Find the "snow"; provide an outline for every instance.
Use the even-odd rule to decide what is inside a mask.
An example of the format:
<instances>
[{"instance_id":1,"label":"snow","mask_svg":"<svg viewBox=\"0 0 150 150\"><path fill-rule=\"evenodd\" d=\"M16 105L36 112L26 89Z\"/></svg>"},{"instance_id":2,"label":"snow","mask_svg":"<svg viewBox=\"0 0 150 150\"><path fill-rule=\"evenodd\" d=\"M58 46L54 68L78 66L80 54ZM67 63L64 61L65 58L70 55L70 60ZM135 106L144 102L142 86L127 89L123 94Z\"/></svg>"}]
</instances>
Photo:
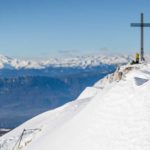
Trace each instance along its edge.
<instances>
[{"instance_id":1,"label":"snow","mask_svg":"<svg viewBox=\"0 0 150 150\"><path fill-rule=\"evenodd\" d=\"M0 129L0 131L2 131L7 132L11 130L9 129L2 129L4 128Z\"/></svg>"},{"instance_id":2,"label":"snow","mask_svg":"<svg viewBox=\"0 0 150 150\"><path fill-rule=\"evenodd\" d=\"M46 112L33 118L0 138L0 150L9 150L13 149L19 138L19 137L25 128L27 131L23 137L19 147L22 150L70 150L140 150L150 150L150 99L149 101L150 93L150 64L146 63L147 64L142 64L130 66L130 65L123 66L114 73L97 82L93 87L86 88L76 100L54 110ZM118 80L115 75L119 75L119 72L122 72L122 77Z\"/></svg>"}]
</instances>

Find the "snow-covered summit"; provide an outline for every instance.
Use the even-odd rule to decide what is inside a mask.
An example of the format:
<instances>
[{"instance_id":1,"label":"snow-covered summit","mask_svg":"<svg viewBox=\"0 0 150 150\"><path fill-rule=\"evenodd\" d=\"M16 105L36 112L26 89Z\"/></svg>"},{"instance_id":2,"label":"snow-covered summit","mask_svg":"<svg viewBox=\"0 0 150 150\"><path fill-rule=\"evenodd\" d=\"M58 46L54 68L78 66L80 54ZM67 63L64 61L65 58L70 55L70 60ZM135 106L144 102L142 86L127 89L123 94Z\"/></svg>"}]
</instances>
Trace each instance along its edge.
<instances>
[{"instance_id":1,"label":"snow-covered summit","mask_svg":"<svg viewBox=\"0 0 150 150\"><path fill-rule=\"evenodd\" d=\"M150 150L150 99L149 101L150 94L150 64L141 64L139 65L129 65L121 67L113 74L109 75L100 81L97 82L93 87L89 87L84 90L78 98L78 99L55 110L46 112L32 119L0 138L0 146L1 150L21 149L24 150L50 150L48 149L57 150L126 150Z\"/></svg>"},{"instance_id":2,"label":"snow-covered summit","mask_svg":"<svg viewBox=\"0 0 150 150\"><path fill-rule=\"evenodd\" d=\"M0 55L0 69L6 68L15 69L25 68L30 69L39 69L48 67L52 66L53 67L84 67L93 66L97 66L101 64L125 64L131 61L132 57L127 55L102 55L78 56L74 57L56 58L51 58L44 60L27 60L10 58L2 55Z\"/></svg>"}]
</instances>

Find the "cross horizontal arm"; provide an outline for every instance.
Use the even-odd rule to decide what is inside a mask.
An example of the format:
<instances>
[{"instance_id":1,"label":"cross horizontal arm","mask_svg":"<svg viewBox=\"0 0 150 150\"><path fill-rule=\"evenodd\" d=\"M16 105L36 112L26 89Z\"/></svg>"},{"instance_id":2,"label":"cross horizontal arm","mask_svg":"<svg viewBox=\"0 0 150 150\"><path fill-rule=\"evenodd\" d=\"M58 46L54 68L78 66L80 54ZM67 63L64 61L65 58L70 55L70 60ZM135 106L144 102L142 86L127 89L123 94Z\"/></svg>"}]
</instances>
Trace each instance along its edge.
<instances>
[{"instance_id":1,"label":"cross horizontal arm","mask_svg":"<svg viewBox=\"0 0 150 150\"><path fill-rule=\"evenodd\" d=\"M141 26L146 27L150 27L150 23L131 23L131 27L143 27Z\"/></svg>"},{"instance_id":2,"label":"cross horizontal arm","mask_svg":"<svg viewBox=\"0 0 150 150\"><path fill-rule=\"evenodd\" d=\"M150 23L144 23L144 27L150 27Z\"/></svg>"}]
</instances>

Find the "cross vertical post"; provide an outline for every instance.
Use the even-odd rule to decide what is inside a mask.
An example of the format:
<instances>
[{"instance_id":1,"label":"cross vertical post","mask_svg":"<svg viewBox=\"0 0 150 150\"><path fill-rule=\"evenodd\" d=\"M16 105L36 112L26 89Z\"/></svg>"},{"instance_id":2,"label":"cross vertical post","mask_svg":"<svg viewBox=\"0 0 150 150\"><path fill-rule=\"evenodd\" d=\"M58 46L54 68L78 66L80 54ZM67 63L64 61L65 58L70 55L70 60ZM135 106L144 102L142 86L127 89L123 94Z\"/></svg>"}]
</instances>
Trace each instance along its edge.
<instances>
[{"instance_id":1,"label":"cross vertical post","mask_svg":"<svg viewBox=\"0 0 150 150\"><path fill-rule=\"evenodd\" d=\"M145 14L141 13L141 61L144 61L144 15Z\"/></svg>"}]
</instances>

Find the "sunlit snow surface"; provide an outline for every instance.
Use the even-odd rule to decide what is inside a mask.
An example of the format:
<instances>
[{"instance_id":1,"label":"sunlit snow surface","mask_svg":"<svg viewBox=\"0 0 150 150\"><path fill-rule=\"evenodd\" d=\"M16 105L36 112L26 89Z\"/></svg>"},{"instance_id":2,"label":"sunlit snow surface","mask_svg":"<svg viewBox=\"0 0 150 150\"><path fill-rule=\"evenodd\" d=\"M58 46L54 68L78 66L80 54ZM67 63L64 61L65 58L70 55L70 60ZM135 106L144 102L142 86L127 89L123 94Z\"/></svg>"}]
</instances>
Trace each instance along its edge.
<instances>
[{"instance_id":1,"label":"sunlit snow surface","mask_svg":"<svg viewBox=\"0 0 150 150\"><path fill-rule=\"evenodd\" d=\"M21 150L149 150L150 148L150 64L139 64L141 65L125 66L121 67L117 72L121 71L123 74L121 81L111 80L114 74L110 75L102 80L97 82L93 87L88 87L78 98L78 99L59 108L42 114L30 120L19 127L0 138L0 150L12 150L23 130L34 129L40 129L25 134L22 139L19 146Z\"/></svg>"}]
</instances>

